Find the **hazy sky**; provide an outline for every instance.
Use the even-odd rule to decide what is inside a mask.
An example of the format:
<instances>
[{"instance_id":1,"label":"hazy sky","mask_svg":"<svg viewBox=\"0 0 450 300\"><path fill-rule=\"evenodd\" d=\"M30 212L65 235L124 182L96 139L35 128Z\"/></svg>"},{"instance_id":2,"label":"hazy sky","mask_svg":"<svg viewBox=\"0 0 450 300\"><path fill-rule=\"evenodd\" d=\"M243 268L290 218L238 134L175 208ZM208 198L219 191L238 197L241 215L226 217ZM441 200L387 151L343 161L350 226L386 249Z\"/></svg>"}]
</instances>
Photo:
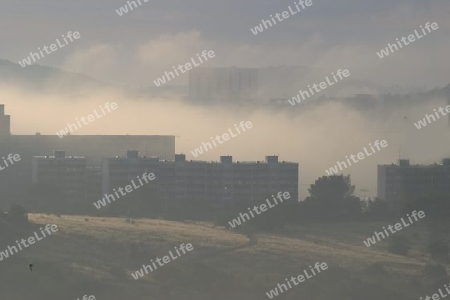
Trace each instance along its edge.
<instances>
[{"instance_id":1,"label":"hazy sky","mask_svg":"<svg viewBox=\"0 0 450 300\"><path fill-rule=\"evenodd\" d=\"M285 0L274 1L262 0L232 0L222 1L190 0L150 1L120 17L115 10L127 3L123 0L2 0L0 15L0 57L16 62L28 56L29 52L45 45L49 45L68 31L79 31L82 38L41 59L38 63L72 71L81 72L106 81L134 86L152 85L154 79L176 64L184 64L199 51L213 49L217 57L208 62L208 66L231 66L306 65L325 75L338 68L350 69L353 77L385 85L399 84L431 87L447 85L450 77L450 63L448 59L450 2L446 0L313 0L312 6L256 36L249 30L271 15L286 10L295 1ZM427 36L381 61L374 53L399 37L408 35L427 22L437 22L440 28ZM187 75L181 77L176 83L186 83Z\"/></svg>"},{"instance_id":2,"label":"hazy sky","mask_svg":"<svg viewBox=\"0 0 450 300\"><path fill-rule=\"evenodd\" d=\"M368 196L376 196L376 165L396 162L400 155L404 158L410 158L412 164L441 162L443 157L450 157L450 132L447 118L443 118L418 131L413 123L424 117L425 113L431 114L433 109L446 104L446 99L437 99L430 103L407 107L397 110L384 120L380 120L369 111L361 113L339 103L330 103L313 107L301 113L291 113L288 108L272 110L248 107L247 109L191 106L181 102L154 99L150 102L132 100L115 91L105 91L82 97L75 97L62 102L60 96L52 96L31 94L15 88L0 89L0 97L6 105L6 113L11 115L12 134L32 134L39 132L52 135L66 126L68 122L74 123L75 118L86 117L108 101L115 101L119 108L78 130L73 134L101 134L176 135L176 153L186 153L188 159L197 160L218 161L220 155L232 155L235 161L249 161L264 160L265 155L279 155L280 161L291 161L299 163L300 188L302 197L307 195L308 184L313 183L318 177L326 175L325 170L335 165L337 160L345 162L345 157L360 152L371 143L378 139L388 141L387 147L344 170L344 174L350 174L359 194L360 189L369 189ZM209 142L211 137L225 133L241 121L252 121L253 128L206 152L202 156L194 157L191 152L205 142Z\"/></svg>"},{"instance_id":3,"label":"hazy sky","mask_svg":"<svg viewBox=\"0 0 450 300\"><path fill-rule=\"evenodd\" d=\"M40 64L82 73L120 85L149 86L165 71L171 71L173 65L184 64L202 50L214 50L217 55L203 66L240 66L261 67L273 65L309 66L315 77L323 78L339 68L350 70L352 80L368 81L376 84L427 87L444 86L450 83L450 63L448 59L450 2L446 0L425 1L421 0L312 0L312 6L255 36L249 30L271 15L286 10L294 1L238 0L222 1L190 0L151 1L120 17L115 10L127 3L121 0L75 0L2 0L0 15L0 57L17 62L39 47L50 44L69 31L80 31L81 38L39 60ZM105 101L116 101L120 108L110 116L83 128L76 134L168 134L177 136L176 151L185 153L193 160L190 151L213 136L224 133L237 122L251 120L255 126L243 137L238 137L197 159L217 160L220 155L229 154L240 160L262 160L266 154L280 154L280 159L299 162L301 184L311 183L346 155L356 154L373 141L385 139L390 143L387 149L348 169L358 187L368 189L373 197L376 187L376 164L396 162L402 144L402 155L418 163L437 162L450 155L448 151L449 131L446 119L419 131L411 124L439 106L434 102L397 111L389 121L369 119L370 114L353 111L337 103L320 106L301 114L290 114L288 110L242 110L192 107L180 102L157 99L150 103L138 102L112 90L104 91L78 98L63 99L59 96L31 94L15 87L0 89L0 97L12 119L12 133L32 134L37 131L47 134L54 134L78 117L87 115ZM438 22L439 29L383 59L375 54L397 38L411 34L427 22ZM175 83L186 83L188 77L185 73ZM403 115L409 115L408 124L403 121ZM438 99L443 105L447 99Z\"/></svg>"}]
</instances>

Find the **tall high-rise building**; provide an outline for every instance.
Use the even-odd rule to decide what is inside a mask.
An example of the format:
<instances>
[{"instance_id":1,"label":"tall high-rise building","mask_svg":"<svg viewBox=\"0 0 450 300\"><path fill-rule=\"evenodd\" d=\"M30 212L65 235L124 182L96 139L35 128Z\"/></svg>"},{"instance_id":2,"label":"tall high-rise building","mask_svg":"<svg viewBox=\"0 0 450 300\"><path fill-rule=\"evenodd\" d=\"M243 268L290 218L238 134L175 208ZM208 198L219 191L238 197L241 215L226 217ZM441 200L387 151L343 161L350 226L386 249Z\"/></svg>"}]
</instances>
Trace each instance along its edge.
<instances>
[{"instance_id":1,"label":"tall high-rise building","mask_svg":"<svg viewBox=\"0 0 450 300\"><path fill-rule=\"evenodd\" d=\"M32 184L32 160L33 156L43 156L51 154L56 149L63 149L68 156L85 156L87 167L100 168L103 157L110 157L116 155L116 153L123 153L132 148L139 150L144 155L153 156L157 156L163 159L173 159L175 154L175 136L165 135L139 135L135 136L131 135L69 135L59 138L56 133L59 128L55 128L55 134L53 135L45 135L38 133L31 135L16 135L10 133L10 116L4 114L4 105L0 105L0 157L7 157L8 154L16 154L20 155L20 161L0 172L0 196L22 196L27 193Z\"/></svg>"},{"instance_id":2,"label":"tall high-rise building","mask_svg":"<svg viewBox=\"0 0 450 300\"><path fill-rule=\"evenodd\" d=\"M61 190L66 197L70 197L78 199L86 197L86 158L84 157L66 156L64 151L59 150L54 152L54 156L33 156L32 161L32 183L50 188L56 188Z\"/></svg>"},{"instance_id":3,"label":"tall high-rise building","mask_svg":"<svg viewBox=\"0 0 450 300\"><path fill-rule=\"evenodd\" d=\"M232 156L220 156L220 162L194 161L187 161L184 154L176 154L174 161L160 160L156 158L139 156L137 151L128 151L127 156L123 157L108 158L103 160L103 194L112 193L114 188L123 187L130 184L131 180L136 178L144 173L154 173L156 179L147 185L152 186L152 195L163 201L172 201L176 203L190 203L190 201L200 201L216 206L226 206L241 203L249 204L259 202L279 192L289 192L292 200L298 200L298 163L278 161L278 156L267 156L265 161L259 162L233 162Z\"/></svg>"},{"instance_id":4,"label":"tall high-rise building","mask_svg":"<svg viewBox=\"0 0 450 300\"><path fill-rule=\"evenodd\" d=\"M239 102L249 102L256 101L258 94L258 69L254 68L242 68L232 67L230 68L198 68L194 69L189 72L189 97L191 101L196 102L216 103L219 102L224 103Z\"/></svg>"},{"instance_id":5,"label":"tall high-rise building","mask_svg":"<svg viewBox=\"0 0 450 300\"><path fill-rule=\"evenodd\" d=\"M421 165L411 165L408 159L400 159L398 164L384 165L378 165L377 197L388 201L391 208L396 209L400 208L407 202L422 197L427 197L437 195L445 195L450 196L450 159L448 158L443 160L443 164Z\"/></svg>"},{"instance_id":6,"label":"tall high-rise building","mask_svg":"<svg viewBox=\"0 0 450 300\"><path fill-rule=\"evenodd\" d=\"M9 115L5 115L5 109L4 104L0 104L0 137L7 136L11 135L10 134L10 117Z\"/></svg>"}]
</instances>

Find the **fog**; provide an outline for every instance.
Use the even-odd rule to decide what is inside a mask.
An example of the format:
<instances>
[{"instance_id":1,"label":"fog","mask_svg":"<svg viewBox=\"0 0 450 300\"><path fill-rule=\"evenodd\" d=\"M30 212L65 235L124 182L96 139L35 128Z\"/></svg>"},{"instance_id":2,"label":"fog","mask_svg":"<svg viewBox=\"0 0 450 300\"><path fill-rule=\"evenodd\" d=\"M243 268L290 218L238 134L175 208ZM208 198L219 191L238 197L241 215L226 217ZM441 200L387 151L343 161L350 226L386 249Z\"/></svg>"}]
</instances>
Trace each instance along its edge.
<instances>
[{"instance_id":1,"label":"fog","mask_svg":"<svg viewBox=\"0 0 450 300\"><path fill-rule=\"evenodd\" d=\"M387 114L378 114L372 111L358 111L341 102L330 102L318 105L309 105L299 110L295 110L289 105L270 108L248 106L241 108L222 106L200 107L174 99L162 99L152 98L142 99L130 98L116 90L106 90L94 92L88 96L66 97L28 93L13 87L1 89L0 94L6 106L6 114L11 115L12 134L31 134L38 133L52 135L83 116L87 116L107 102L117 102L118 108L91 123L84 125L72 134L133 135L176 135L176 152L187 154L187 159L198 160L217 161L221 155L232 155L234 161L249 161L264 160L265 155L278 154L280 161L300 162L299 173L301 199L307 196L307 189L318 177L326 175L325 170L335 165L337 160L345 162L345 157L362 151L376 140L386 140L389 146L381 150L344 170L343 174L350 174L358 196L361 189L368 189L367 196L376 197L376 165L396 163L399 157L411 159L411 164L440 163L443 157L450 157L450 131L448 119L442 118L419 130L413 124L417 121L441 106L447 105L445 99L429 99L424 103L399 108ZM204 142L209 142L211 137L225 133L241 121L249 121L253 124L252 128L197 157L193 157L192 151ZM312 103L316 100L308 100Z\"/></svg>"},{"instance_id":2,"label":"fog","mask_svg":"<svg viewBox=\"0 0 450 300\"><path fill-rule=\"evenodd\" d=\"M345 299L430 299L442 294L444 283L449 282L450 252L450 166L430 166L450 157L450 113L417 129L416 124L439 108L450 107L449 0L281 0L173 1L125 0L2 0L0 15L0 105L11 118L11 134L32 136L24 138L9 137L8 117L0 117L0 299L178 300L281 299ZM136 146L146 155L172 157L175 138L175 154L184 154L189 161L220 161L220 156L233 156L233 162L264 161L267 155L277 155L280 162L294 162L287 167L273 164L217 164L185 163L180 156L175 163L136 158L134 151L125 159L100 160L101 156L126 156ZM378 178L377 166L397 164L399 159L409 159L413 167L384 167ZM90 135L94 138L61 137L70 123L80 126L69 135ZM311 95L292 106L287 100L308 89ZM59 230L44 239L36 236L53 223ZM194 60L202 51L214 51L214 56L194 64ZM231 132L237 135L216 144L211 139ZM238 134L234 126L243 122L253 124ZM96 135L147 136L130 138L102 137ZM374 152L374 145L386 140L387 146ZM16 164L5 164L14 154L20 157ZM319 263L323 272L308 276ZM106 103L117 103L117 109L104 109ZM347 163L351 155L358 155L358 162ZM348 176L329 176L332 168L341 174ZM344 170L336 168L339 161L348 165ZM211 150L203 146L206 142L214 145ZM53 135L36 139L33 135Z\"/></svg>"}]
</instances>

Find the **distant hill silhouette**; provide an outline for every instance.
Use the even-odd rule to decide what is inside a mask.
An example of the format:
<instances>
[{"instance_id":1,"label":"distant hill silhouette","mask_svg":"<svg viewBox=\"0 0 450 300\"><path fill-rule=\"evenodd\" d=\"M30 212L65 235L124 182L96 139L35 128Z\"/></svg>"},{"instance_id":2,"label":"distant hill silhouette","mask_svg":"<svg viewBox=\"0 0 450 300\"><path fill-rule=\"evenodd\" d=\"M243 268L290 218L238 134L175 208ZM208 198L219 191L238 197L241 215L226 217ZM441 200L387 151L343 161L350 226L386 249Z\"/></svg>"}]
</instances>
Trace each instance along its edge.
<instances>
[{"instance_id":1,"label":"distant hill silhouette","mask_svg":"<svg viewBox=\"0 0 450 300\"><path fill-rule=\"evenodd\" d=\"M441 95L447 97L449 100L450 98L450 84L440 90L439 91Z\"/></svg>"},{"instance_id":2,"label":"distant hill silhouette","mask_svg":"<svg viewBox=\"0 0 450 300\"><path fill-rule=\"evenodd\" d=\"M29 90L39 92L53 92L67 94L81 93L91 89L105 88L111 85L83 74L68 72L57 69L36 64L22 68L19 64L6 60L0 59L0 86L13 84L12 85Z\"/></svg>"},{"instance_id":3,"label":"distant hill silhouette","mask_svg":"<svg viewBox=\"0 0 450 300\"><path fill-rule=\"evenodd\" d=\"M14 63L8 60L0 59L0 87L5 86L12 85L25 90L33 92L48 92L70 96L88 93L93 90L107 88L117 88L122 90L131 97L138 97L155 96L163 98L184 98L188 92L187 86L169 86L164 88L160 87L147 86L135 89L133 88L114 85L91 77L80 73L69 72L54 68L36 64L23 68L18 63ZM355 79L350 78L337 87L329 87L330 91L334 88L336 92L347 90L350 92L367 91L367 93L381 93L381 97L392 102L399 104L403 102L414 103L419 103L429 101L429 97L444 97L450 100L450 84L443 88L436 88L428 91L414 92L400 92L402 89L398 86L386 87L363 80ZM309 69L304 67L299 70L305 72ZM356 100L361 96L357 96L353 98ZM261 85L260 89L265 89ZM276 86L281 83L275 83ZM282 86L284 90L287 87Z\"/></svg>"}]
</instances>

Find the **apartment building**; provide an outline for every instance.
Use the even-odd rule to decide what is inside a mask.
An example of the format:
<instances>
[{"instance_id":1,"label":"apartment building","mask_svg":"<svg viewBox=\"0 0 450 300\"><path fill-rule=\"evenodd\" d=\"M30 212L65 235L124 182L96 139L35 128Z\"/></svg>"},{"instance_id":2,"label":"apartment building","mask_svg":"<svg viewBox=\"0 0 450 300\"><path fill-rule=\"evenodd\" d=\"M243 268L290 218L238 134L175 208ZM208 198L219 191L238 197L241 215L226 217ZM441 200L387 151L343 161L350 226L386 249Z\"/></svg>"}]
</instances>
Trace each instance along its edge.
<instances>
[{"instance_id":1,"label":"apartment building","mask_svg":"<svg viewBox=\"0 0 450 300\"><path fill-rule=\"evenodd\" d=\"M160 160L155 157L139 156L138 151L128 151L125 157L104 158L102 166L102 194L111 193L114 188L126 186L133 179L145 173L154 173L157 179L147 184L150 190L135 194L135 197L149 197L149 194L164 202L177 204L198 201L216 206L228 206L240 203L251 203L260 201L280 191L289 191L292 199L298 199L298 163L278 162L278 156L266 156L266 161L248 162L233 162L232 156L221 156L219 162L196 161L187 161L184 154L176 154L174 161Z\"/></svg>"},{"instance_id":2,"label":"apartment building","mask_svg":"<svg viewBox=\"0 0 450 300\"><path fill-rule=\"evenodd\" d=\"M132 180L137 182L139 176L141 179L144 173L158 173L160 160L156 157L149 157L143 156L139 157L137 150L129 150L125 157L116 156L112 158L103 158L102 165L102 195L113 193L114 189L118 189L120 187L124 188L126 186L131 184ZM149 195L149 192L153 190L153 194L156 193L157 183L158 176L155 180L151 181L128 195L127 198L141 198ZM102 198L100 194L98 198Z\"/></svg>"},{"instance_id":3,"label":"apartment building","mask_svg":"<svg viewBox=\"0 0 450 300\"><path fill-rule=\"evenodd\" d=\"M64 151L55 151L53 156L32 156L32 184L44 186L61 190L66 197L73 198L82 198L85 196L86 174L86 158L81 156L66 156Z\"/></svg>"},{"instance_id":4,"label":"apartment building","mask_svg":"<svg viewBox=\"0 0 450 300\"><path fill-rule=\"evenodd\" d=\"M240 68L236 67L226 68L208 68L195 68L189 72L189 99L194 102L213 103L231 103L252 102L256 101L258 94L258 69L254 68Z\"/></svg>"},{"instance_id":5,"label":"apartment building","mask_svg":"<svg viewBox=\"0 0 450 300\"><path fill-rule=\"evenodd\" d=\"M63 149L68 156L80 155L84 156L88 167L99 168L104 157L110 157L116 155L116 153L123 153L132 148L137 149L145 155L152 156L157 156L163 159L168 159L173 160L175 153L175 136L161 135L70 135L60 138L56 135L43 135L38 132L28 135L18 135L11 132L11 117L5 114L5 106L0 103L0 157L10 154L19 154L22 159L12 167L0 172L0 197L25 196L31 186L32 156L44 156L52 154L55 149ZM35 131L39 131L37 127Z\"/></svg>"},{"instance_id":6,"label":"apartment building","mask_svg":"<svg viewBox=\"0 0 450 300\"><path fill-rule=\"evenodd\" d=\"M382 199L387 200L391 207L395 209L401 206L406 202L422 197L426 197L436 195L450 195L450 158L445 158L441 164L423 165L411 165L409 160L405 159L399 160L398 164L382 165L378 165L377 183L377 196Z\"/></svg>"}]
</instances>

